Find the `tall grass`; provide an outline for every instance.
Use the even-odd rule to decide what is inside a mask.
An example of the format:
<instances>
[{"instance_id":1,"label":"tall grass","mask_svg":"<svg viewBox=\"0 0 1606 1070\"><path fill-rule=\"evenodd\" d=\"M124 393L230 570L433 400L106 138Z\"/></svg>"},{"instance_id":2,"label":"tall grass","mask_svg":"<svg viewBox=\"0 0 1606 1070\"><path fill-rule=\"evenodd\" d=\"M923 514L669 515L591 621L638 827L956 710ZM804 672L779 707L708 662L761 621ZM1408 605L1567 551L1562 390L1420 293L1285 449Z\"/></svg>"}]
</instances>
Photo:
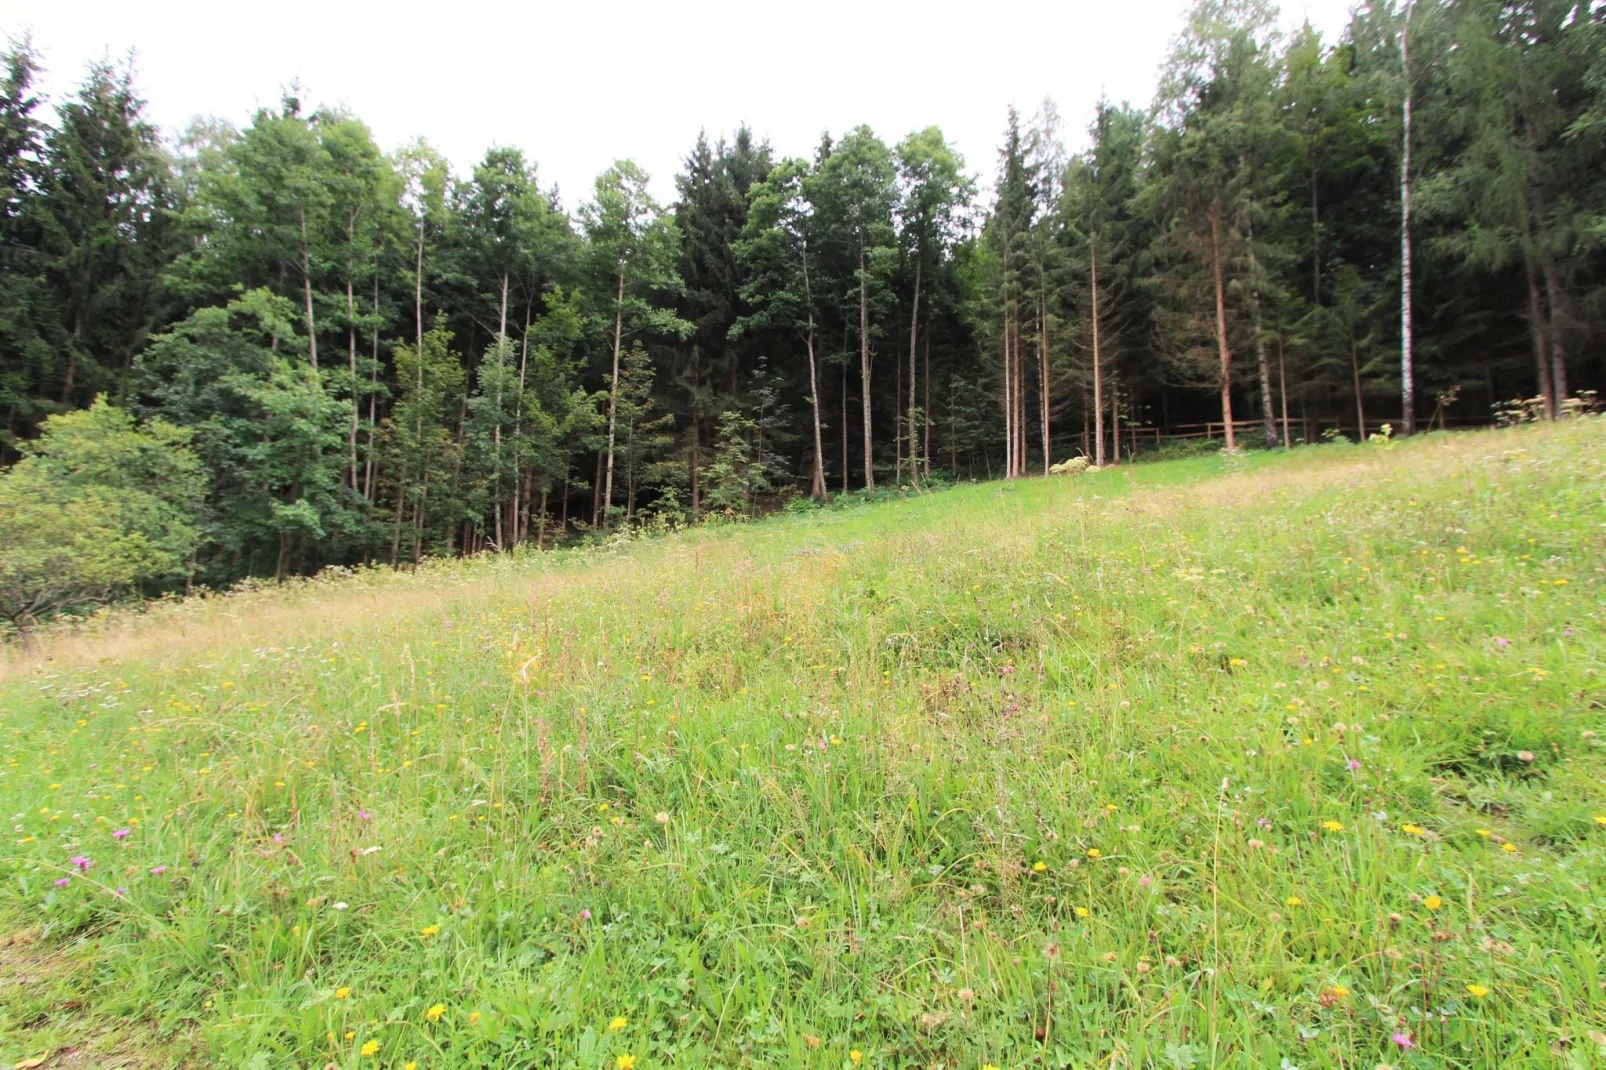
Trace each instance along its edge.
<instances>
[{"instance_id":1,"label":"tall grass","mask_svg":"<svg viewBox=\"0 0 1606 1070\"><path fill-rule=\"evenodd\" d=\"M52 1052L142 1021L146 1058L264 1066L1304 1067L1596 1065L1606 1045L1600 890L1606 878L1605 687L1606 427L1587 419L1562 426L1159 464L1074 477L961 487L913 498L457 572L441 583L200 606L179 636L159 619L13 667L0 689L0 805L10 820L0 911L17 962L51 979L0 995L0 1058Z\"/></svg>"}]
</instances>

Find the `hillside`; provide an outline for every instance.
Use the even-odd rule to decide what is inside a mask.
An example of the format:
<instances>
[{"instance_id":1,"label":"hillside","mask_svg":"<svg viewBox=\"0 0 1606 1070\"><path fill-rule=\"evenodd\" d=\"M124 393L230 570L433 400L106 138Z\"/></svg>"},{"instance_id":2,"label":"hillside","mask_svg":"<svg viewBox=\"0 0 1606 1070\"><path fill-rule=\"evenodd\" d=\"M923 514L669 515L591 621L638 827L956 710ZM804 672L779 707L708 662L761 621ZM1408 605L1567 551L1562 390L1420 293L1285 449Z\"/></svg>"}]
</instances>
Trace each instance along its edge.
<instances>
[{"instance_id":1,"label":"hillside","mask_svg":"<svg viewBox=\"0 0 1606 1070\"><path fill-rule=\"evenodd\" d=\"M1606 496L1606 423L1586 418L1558 425L1156 464L1066 477L985 484L648 540L194 603L7 663L0 678L0 806L8 816L0 938L0 1062L49 1055L46 1065L795 1067L1240 1066L1584 1066L1606 1054L1601 883L1606 880Z\"/></svg>"}]
</instances>

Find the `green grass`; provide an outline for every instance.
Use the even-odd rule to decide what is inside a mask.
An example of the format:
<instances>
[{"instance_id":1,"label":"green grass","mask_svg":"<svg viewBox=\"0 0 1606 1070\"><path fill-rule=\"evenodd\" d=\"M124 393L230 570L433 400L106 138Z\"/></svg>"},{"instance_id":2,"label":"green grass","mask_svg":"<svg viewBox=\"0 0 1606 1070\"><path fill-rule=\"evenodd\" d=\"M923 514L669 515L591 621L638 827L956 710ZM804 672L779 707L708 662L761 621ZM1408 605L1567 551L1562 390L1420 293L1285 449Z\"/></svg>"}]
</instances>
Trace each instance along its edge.
<instances>
[{"instance_id":1,"label":"green grass","mask_svg":"<svg viewBox=\"0 0 1606 1070\"><path fill-rule=\"evenodd\" d=\"M9 821L0 905L0 975L32 967L45 981L0 987L0 1061L35 1056L138 1025L146 1063L372 1068L488 1066L805 1067L874 1067L1600 1066L1606 1035L1601 888L1606 887L1606 423L1572 425L1158 464L1073 477L987 484L591 550L217 600L101 641L80 639L0 683L0 805Z\"/></svg>"}]
</instances>

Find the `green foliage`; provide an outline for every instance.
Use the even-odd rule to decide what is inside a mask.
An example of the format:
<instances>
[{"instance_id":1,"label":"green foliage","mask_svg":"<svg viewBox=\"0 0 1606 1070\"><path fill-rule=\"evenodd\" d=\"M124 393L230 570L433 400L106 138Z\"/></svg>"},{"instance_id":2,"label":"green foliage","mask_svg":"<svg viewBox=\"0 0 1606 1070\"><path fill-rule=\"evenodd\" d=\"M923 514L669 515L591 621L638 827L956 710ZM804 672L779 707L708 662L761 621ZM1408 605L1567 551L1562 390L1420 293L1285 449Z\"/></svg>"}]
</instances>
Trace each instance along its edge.
<instances>
[{"instance_id":1,"label":"green foliage","mask_svg":"<svg viewBox=\"0 0 1606 1070\"><path fill-rule=\"evenodd\" d=\"M143 582L181 575L187 571L199 538L194 519L204 491L204 476L187 431L157 419L140 424L101 396L87 409L48 418L20 461L0 473L0 616L27 639L29 629L40 619L58 611L103 602Z\"/></svg>"}]
</instances>

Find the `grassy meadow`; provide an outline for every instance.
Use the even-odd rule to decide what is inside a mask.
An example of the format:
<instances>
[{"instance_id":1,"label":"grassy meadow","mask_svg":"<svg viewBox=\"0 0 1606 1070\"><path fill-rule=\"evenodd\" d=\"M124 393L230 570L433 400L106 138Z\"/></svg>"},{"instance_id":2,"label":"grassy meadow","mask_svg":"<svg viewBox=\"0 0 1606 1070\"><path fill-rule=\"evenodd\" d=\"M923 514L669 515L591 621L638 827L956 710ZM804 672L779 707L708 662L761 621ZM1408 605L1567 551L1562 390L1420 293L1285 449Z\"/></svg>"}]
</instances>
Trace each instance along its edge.
<instances>
[{"instance_id":1,"label":"grassy meadow","mask_svg":"<svg viewBox=\"0 0 1606 1070\"><path fill-rule=\"evenodd\" d=\"M195 602L0 662L0 1066L477 1067L948 1067L1585 1067L1606 1060L1606 422L1584 418L1564 425L1161 463L1071 477L982 484L594 548Z\"/></svg>"}]
</instances>

